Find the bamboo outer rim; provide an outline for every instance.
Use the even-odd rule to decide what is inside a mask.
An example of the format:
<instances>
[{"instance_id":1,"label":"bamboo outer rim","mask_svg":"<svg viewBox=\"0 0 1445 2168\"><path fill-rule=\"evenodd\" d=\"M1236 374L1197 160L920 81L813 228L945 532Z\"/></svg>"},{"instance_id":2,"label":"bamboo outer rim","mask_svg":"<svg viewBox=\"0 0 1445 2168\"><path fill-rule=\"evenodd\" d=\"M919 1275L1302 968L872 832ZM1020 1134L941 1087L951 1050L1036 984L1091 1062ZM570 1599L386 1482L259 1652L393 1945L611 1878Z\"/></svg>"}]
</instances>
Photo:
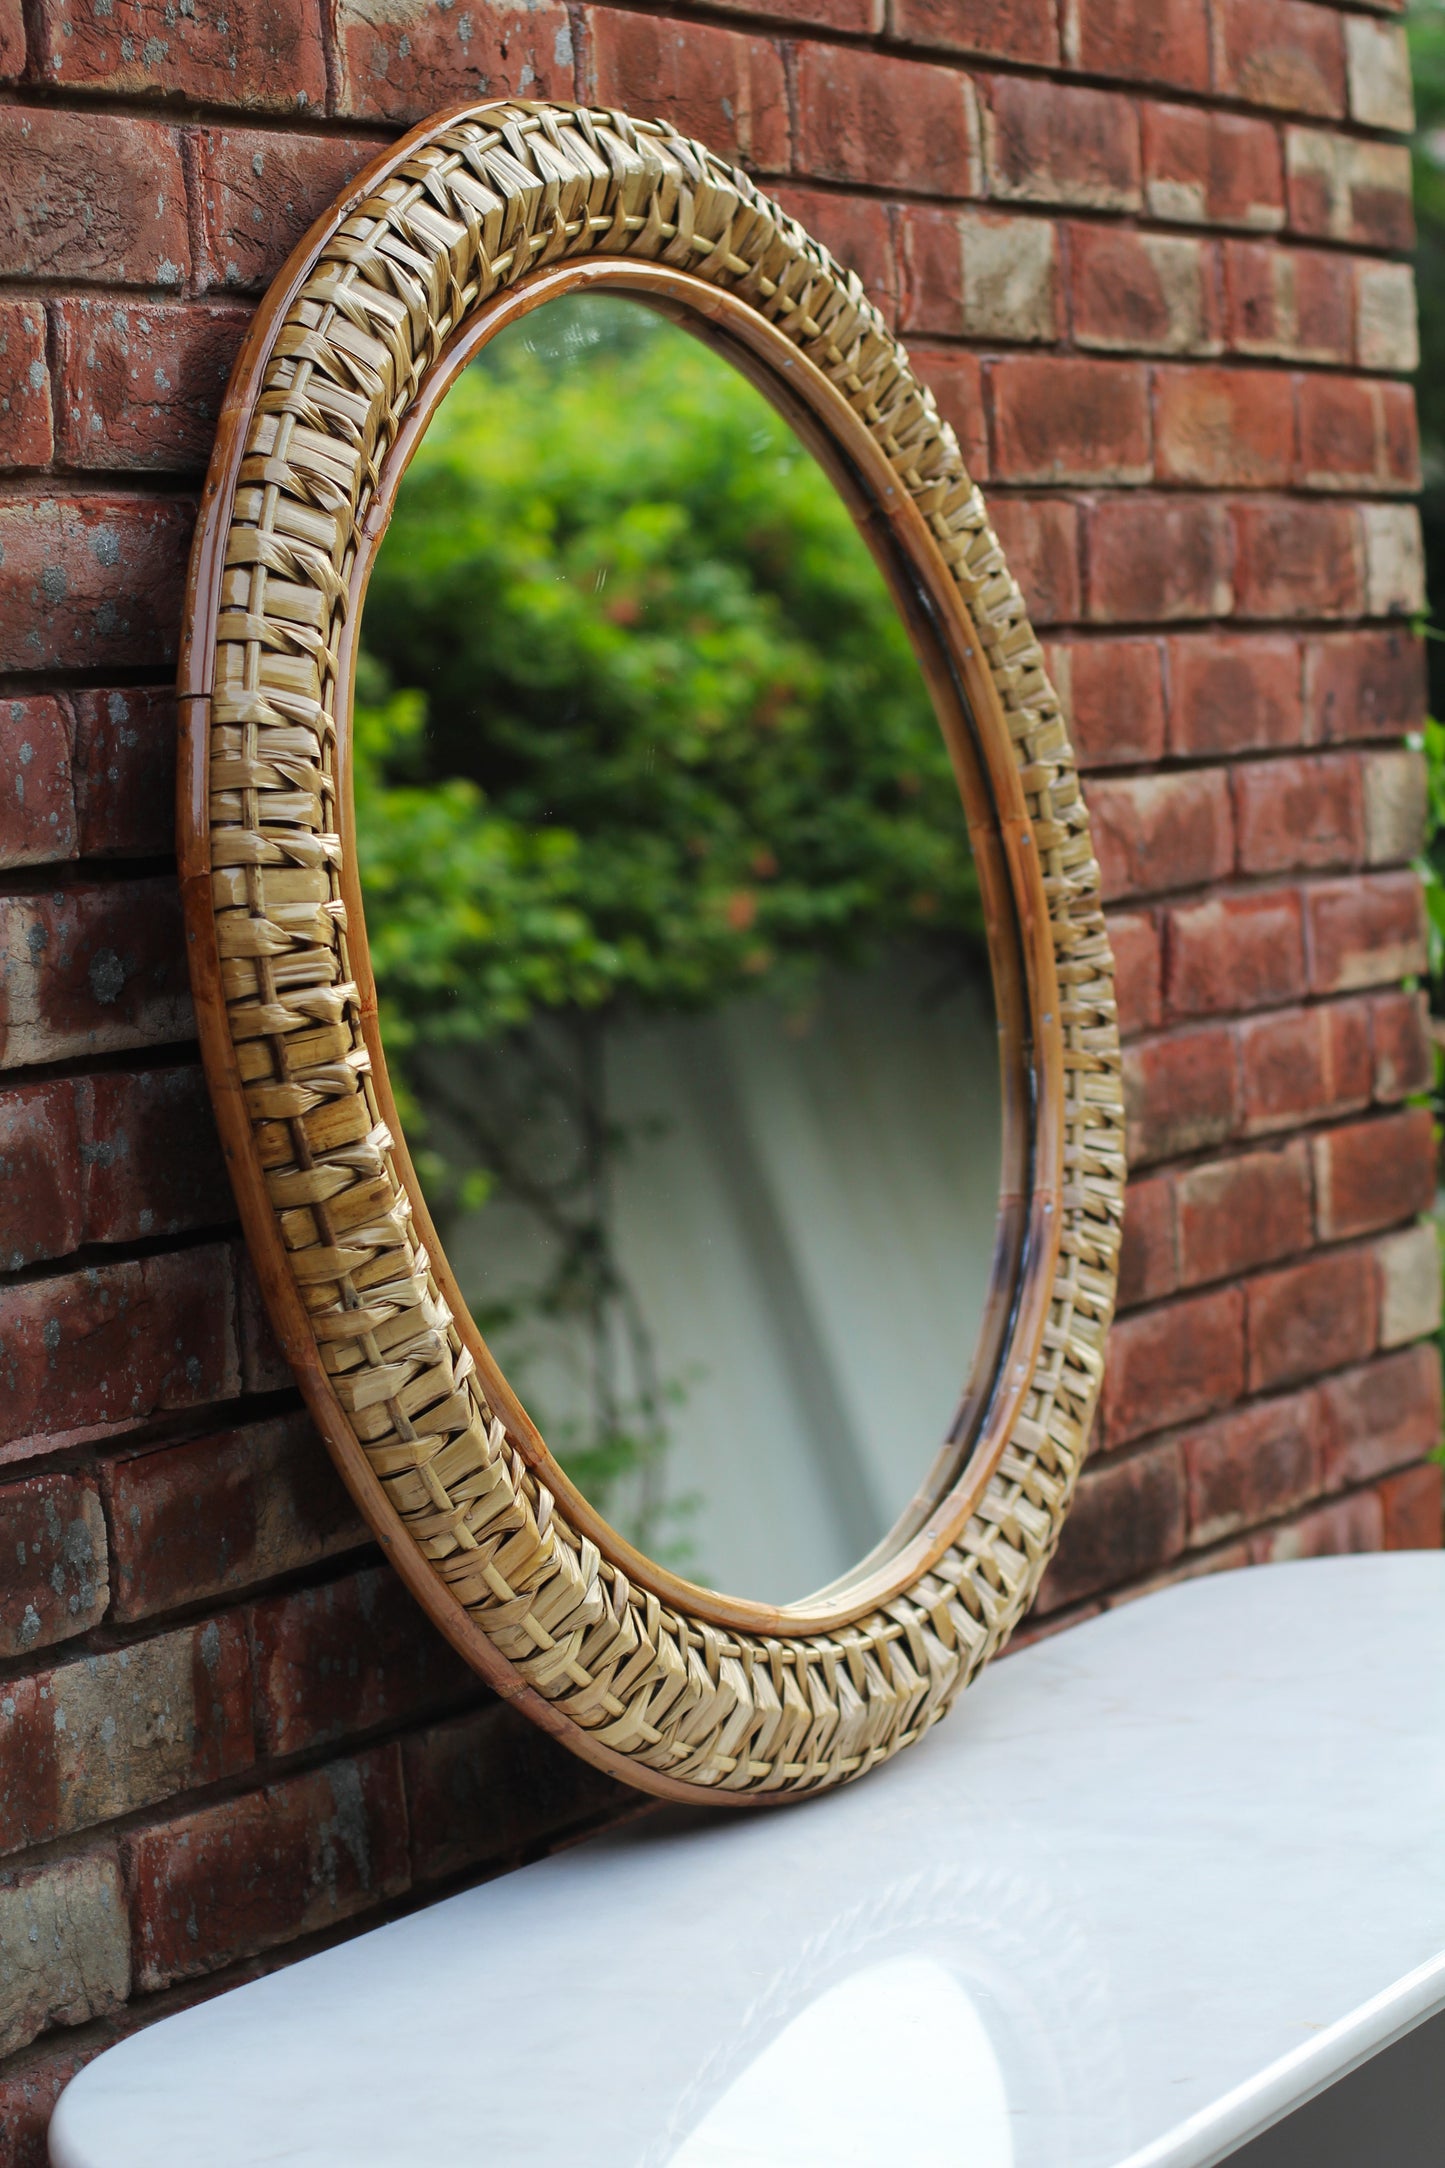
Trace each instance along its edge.
<instances>
[{"instance_id":1,"label":"bamboo outer rim","mask_svg":"<svg viewBox=\"0 0 1445 2168\"><path fill-rule=\"evenodd\" d=\"M675 1798L746 1803L796 1798L858 1775L923 1734L1010 1636L1052 1556L1086 1450L1115 1292L1125 1167L1117 1013L1097 866L1065 723L1022 601L953 436L858 281L746 177L665 124L565 105L510 102L456 108L419 127L365 171L299 245L259 311L231 378L194 547L180 676L182 749L178 836L197 1021L218 1124L267 1305L325 1441L380 1542L434 1622L493 1686L576 1752L644 1790ZM953 753L983 882L1005 1051L1005 1181L986 1346L929 1483L881 1550L822 1597L775 1609L697 1588L629 1549L567 1480L515 1399L459 1299L395 1125L360 909L348 785L351 668L364 585L406 461L446 384L498 323L579 283L627 288L726 349L794 422L843 490L908 619Z\"/></svg>"}]
</instances>

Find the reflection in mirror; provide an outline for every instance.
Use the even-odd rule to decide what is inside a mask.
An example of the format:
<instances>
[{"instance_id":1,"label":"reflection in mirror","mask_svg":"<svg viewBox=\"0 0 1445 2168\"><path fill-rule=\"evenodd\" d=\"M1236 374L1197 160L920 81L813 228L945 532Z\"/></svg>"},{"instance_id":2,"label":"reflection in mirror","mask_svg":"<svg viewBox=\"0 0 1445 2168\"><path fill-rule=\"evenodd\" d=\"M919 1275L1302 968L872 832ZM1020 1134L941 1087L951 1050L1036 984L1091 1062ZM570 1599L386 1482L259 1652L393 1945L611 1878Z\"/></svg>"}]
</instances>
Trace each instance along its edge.
<instances>
[{"instance_id":1,"label":"reflection in mirror","mask_svg":"<svg viewBox=\"0 0 1445 2168\"><path fill-rule=\"evenodd\" d=\"M362 887L388 1063L422 1186L473 1315L551 1449L589 1498L636 1546L695 1580L767 1602L792 1602L850 1569L878 1543L916 1492L953 1422L988 1290L1001 1158L997 1043L979 893L957 790L924 682L883 578L830 480L767 401L729 362L635 300L593 292L552 302L501 330L445 397L404 479L365 601L355 709L355 799Z\"/></svg>"}]
</instances>

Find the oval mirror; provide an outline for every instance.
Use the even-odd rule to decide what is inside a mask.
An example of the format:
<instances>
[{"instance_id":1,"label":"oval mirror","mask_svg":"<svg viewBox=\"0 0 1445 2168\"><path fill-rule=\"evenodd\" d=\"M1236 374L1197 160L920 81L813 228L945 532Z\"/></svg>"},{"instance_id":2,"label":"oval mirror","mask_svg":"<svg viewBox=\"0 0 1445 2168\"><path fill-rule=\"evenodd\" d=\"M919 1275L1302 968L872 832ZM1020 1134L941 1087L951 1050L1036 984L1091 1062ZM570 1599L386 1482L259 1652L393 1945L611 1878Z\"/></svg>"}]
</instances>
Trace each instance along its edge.
<instances>
[{"instance_id":1,"label":"oval mirror","mask_svg":"<svg viewBox=\"0 0 1445 2168\"><path fill-rule=\"evenodd\" d=\"M1053 1547L1086 1444L1112 1301L1123 1177L1117 1035L1097 876L1065 729L1022 605L950 434L859 286L745 179L662 126L566 108L506 105L442 116L376 163L303 244L262 310L233 377L196 546L183 687L182 859L203 1050L250 1243L274 1320L337 1463L415 1594L479 1670L579 1753L669 1796L790 1797L858 1773L926 1729L1022 1616Z\"/></svg>"}]
</instances>

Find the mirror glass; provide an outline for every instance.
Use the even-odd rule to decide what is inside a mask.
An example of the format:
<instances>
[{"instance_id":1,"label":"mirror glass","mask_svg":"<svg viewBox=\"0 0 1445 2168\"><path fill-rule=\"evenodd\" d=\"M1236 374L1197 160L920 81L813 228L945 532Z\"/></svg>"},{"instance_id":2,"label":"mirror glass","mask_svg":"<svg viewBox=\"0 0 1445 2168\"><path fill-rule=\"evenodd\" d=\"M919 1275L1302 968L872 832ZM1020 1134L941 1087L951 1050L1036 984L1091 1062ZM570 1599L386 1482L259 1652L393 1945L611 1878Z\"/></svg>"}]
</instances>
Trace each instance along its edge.
<instances>
[{"instance_id":1,"label":"mirror glass","mask_svg":"<svg viewBox=\"0 0 1445 2168\"><path fill-rule=\"evenodd\" d=\"M886 583L833 483L765 397L729 360L635 299L593 291L550 302L498 331L441 402L407 472L367 590L356 679L354 775L359 865L388 1066L423 1191L473 1316L550 1448L597 1509L640 1549L694 1581L770 1603L793 1602L848 1571L879 1543L915 1494L952 1429L988 1293L1001 1172L997 1033L979 893L962 807L931 701Z\"/></svg>"}]
</instances>

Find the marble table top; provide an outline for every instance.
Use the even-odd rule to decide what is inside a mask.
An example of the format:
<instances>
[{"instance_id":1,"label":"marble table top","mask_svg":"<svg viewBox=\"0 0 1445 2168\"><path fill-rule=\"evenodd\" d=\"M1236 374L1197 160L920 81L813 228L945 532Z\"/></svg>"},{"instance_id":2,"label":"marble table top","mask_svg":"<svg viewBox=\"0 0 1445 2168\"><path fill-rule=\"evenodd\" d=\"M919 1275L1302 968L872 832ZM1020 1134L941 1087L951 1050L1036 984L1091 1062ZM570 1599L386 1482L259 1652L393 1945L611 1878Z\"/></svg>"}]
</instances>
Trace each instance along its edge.
<instances>
[{"instance_id":1,"label":"marble table top","mask_svg":"<svg viewBox=\"0 0 1445 2168\"><path fill-rule=\"evenodd\" d=\"M928 1739L852 1788L771 1814L669 1811L380 1928L129 2037L84 2070L60 2100L50 2144L63 2168L910 2168L1203 2168L1445 2005L1445 1555L1400 1554L1295 1563L1202 1579L1132 1603L995 1665Z\"/></svg>"}]
</instances>

